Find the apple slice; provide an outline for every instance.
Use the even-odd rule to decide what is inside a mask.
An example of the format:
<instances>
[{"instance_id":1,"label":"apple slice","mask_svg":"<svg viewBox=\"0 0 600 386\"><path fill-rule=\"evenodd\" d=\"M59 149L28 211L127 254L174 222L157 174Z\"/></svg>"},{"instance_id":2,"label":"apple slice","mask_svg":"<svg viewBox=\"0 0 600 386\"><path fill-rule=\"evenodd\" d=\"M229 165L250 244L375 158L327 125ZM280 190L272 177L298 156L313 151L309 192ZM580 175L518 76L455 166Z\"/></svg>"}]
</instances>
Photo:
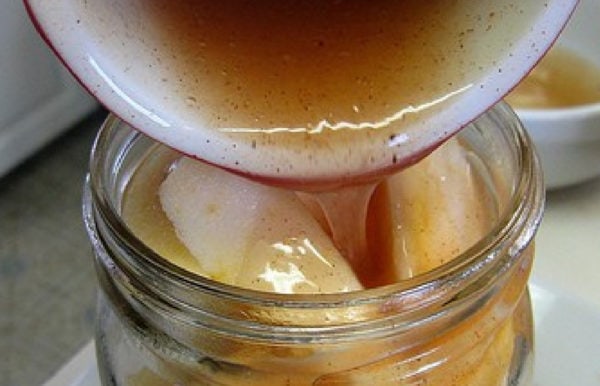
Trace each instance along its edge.
<instances>
[{"instance_id":1,"label":"apple slice","mask_svg":"<svg viewBox=\"0 0 600 386\"><path fill-rule=\"evenodd\" d=\"M382 250L378 255L389 260L380 264L394 268L385 273L389 276L383 281L392 282L412 277L431 270L449 261L472 246L489 231L495 218L495 212L490 194L486 190L484 182L474 161L477 156L461 145L457 139L453 138L418 164L386 180L377 190L372 205L375 209L372 215L380 221L372 221L375 227L375 238Z\"/></svg>"},{"instance_id":2,"label":"apple slice","mask_svg":"<svg viewBox=\"0 0 600 386\"><path fill-rule=\"evenodd\" d=\"M359 290L362 286L329 237L296 195L292 192L255 183L212 166L187 158L180 158L159 189L160 201L164 211L174 227L178 237L197 260L203 273L208 277L224 283L264 291L283 293L329 293Z\"/></svg>"}]
</instances>

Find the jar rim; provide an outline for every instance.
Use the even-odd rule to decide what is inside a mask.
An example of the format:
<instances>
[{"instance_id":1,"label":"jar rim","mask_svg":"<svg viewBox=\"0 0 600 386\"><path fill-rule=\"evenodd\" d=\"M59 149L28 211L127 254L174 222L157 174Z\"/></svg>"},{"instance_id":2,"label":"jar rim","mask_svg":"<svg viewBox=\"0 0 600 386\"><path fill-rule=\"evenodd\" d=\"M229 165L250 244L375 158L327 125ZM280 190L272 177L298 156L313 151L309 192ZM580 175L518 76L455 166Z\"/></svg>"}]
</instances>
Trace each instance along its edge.
<instances>
[{"instance_id":1,"label":"jar rim","mask_svg":"<svg viewBox=\"0 0 600 386\"><path fill-rule=\"evenodd\" d=\"M98 134L91 153L89 183L84 199L84 214L86 225L94 246L107 252L105 241L98 236L97 221L99 217L117 239L118 247L126 251L131 260L126 262L130 271L144 270L157 280L168 282L168 288L205 294L217 298L228 299L241 304L249 304L265 307L283 307L287 309L312 310L335 309L351 306L374 305L401 310L405 313L416 312L434 304L442 304L457 296L458 283L477 281L492 271L497 274L511 265L513 260L529 245L540 222L543 210L544 192L539 162L526 132L509 106L502 102L486 112L512 122L507 128L518 153L519 176L514 186L506 208L490 232L470 248L436 269L393 284L351 292L324 294L277 294L238 287L218 282L183 269L167 261L148 247L132 233L118 214L118 210L111 201L99 171L102 158L106 156L107 142L113 130L122 130L119 126L127 124L115 116L109 116ZM188 298L185 302L192 307L199 306ZM163 285L157 285L151 290L164 291ZM144 135L132 129L133 135ZM155 282L151 280L146 286L154 286ZM425 305L422 299L428 299Z\"/></svg>"}]
</instances>

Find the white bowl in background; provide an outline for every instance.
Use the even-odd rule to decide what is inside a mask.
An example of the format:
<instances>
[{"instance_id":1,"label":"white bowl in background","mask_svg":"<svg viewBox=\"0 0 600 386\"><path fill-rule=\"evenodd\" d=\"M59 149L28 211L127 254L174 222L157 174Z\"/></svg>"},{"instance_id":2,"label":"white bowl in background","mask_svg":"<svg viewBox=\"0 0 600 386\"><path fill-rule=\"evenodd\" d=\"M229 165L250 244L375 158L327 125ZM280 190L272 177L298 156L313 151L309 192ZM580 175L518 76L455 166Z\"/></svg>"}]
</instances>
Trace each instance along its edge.
<instances>
[{"instance_id":1,"label":"white bowl in background","mask_svg":"<svg viewBox=\"0 0 600 386\"><path fill-rule=\"evenodd\" d=\"M517 113L531 136L539 154L546 183L547 189L555 189L583 182L600 175L600 102L592 105L566 109L557 109L549 111L517 110Z\"/></svg>"},{"instance_id":2,"label":"white bowl in background","mask_svg":"<svg viewBox=\"0 0 600 386\"><path fill-rule=\"evenodd\" d=\"M533 139L540 157L548 189L555 189L583 182L600 175L600 102L573 107L541 109L524 109L516 107L516 112ZM559 47L563 47L600 67L600 23L598 19L600 12L600 0L582 0L567 27L555 44Z\"/></svg>"}]
</instances>

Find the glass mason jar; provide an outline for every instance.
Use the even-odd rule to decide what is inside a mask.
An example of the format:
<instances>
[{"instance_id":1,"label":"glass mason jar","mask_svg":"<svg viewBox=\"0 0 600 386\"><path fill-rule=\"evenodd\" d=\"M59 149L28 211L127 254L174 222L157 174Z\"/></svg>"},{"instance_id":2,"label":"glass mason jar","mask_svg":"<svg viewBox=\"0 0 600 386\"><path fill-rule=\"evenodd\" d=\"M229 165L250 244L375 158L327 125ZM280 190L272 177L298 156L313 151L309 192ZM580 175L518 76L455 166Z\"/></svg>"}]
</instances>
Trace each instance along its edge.
<instances>
[{"instance_id":1,"label":"glass mason jar","mask_svg":"<svg viewBox=\"0 0 600 386\"><path fill-rule=\"evenodd\" d=\"M476 166L493 194L499 219L492 230L471 248L437 269L392 285L350 293L318 295L287 295L259 292L218 283L183 270L161 258L134 236L125 224L120 214L123 194L130 178L149 150L161 145L134 130L115 117L109 117L99 134L92 152L90 171L84 198L84 217L93 246L100 285L96 341L99 370L104 385L424 385L524 385L530 380L533 356L533 335L532 314L527 284L533 256L533 238L543 211L544 191L540 168L529 138L508 106L501 102L457 134L477 156Z\"/></svg>"}]
</instances>

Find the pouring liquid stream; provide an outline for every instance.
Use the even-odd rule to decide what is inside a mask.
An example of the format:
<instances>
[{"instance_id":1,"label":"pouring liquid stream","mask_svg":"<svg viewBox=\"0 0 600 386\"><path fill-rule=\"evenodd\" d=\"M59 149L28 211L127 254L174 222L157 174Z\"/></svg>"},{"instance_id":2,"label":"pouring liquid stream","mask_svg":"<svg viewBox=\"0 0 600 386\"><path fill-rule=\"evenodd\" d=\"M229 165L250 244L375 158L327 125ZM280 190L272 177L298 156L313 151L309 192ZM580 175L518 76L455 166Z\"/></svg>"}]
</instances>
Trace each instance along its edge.
<instances>
[{"instance_id":1,"label":"pouring liquid stream","mask_svg":"<svg viewBox=\"0 0 600 386\"><path fill-rule=\"evenodd\" d=\"M367 236L367 214L370 200L378 182L371 182L365 184L343 187L333 190L311 193L322 209L331 230L334 243L356 272L370 272L373 268L370 263L374 261L369 256L369 250Z\"/></svg>"}]
</instances>

